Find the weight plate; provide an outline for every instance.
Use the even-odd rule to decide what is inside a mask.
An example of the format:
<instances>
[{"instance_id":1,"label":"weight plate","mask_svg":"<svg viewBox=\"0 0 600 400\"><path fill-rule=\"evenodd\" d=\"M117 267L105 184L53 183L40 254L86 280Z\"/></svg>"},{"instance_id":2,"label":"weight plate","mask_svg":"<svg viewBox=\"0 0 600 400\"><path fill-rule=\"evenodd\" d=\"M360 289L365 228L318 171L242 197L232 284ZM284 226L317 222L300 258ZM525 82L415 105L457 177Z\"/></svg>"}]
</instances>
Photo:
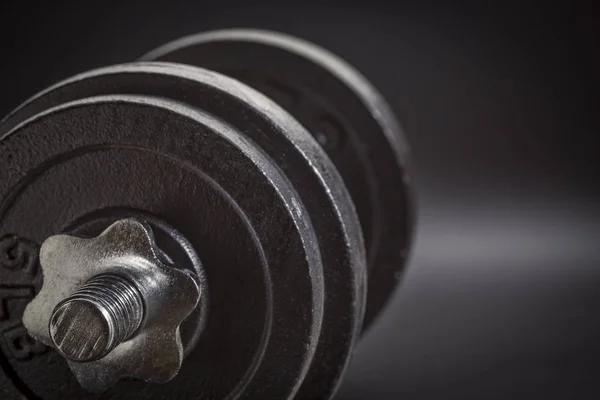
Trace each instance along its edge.
<instances>
[{"instance_id":1,"label":"weight plate","mask_svg":"<svg viewBox=\"0 0 600 400\"><path fill-rule=\"evenodd\" d=\"M9 133L1 142L0 161L8 170L0 184L0 237L15 236L37 243L81 219L89 220L118 208L155 215L177 227L203 258L208 283L210 307L205 329L195 348L186 359L178 376L167 385L150 385L137 381L120 381L105 394L110 398L165 398L182 397L223 398L232 397L253 387L265 398L285 398L291 394L302 378L316 346L322 318L323 290L321 262L315 232L303 217L305 212L297 195L277 166L244 135L215 118L172 101L135 96L110 96L81 100L48 110ZM32 393L44 399L97 398L80 388L61 357L56 352L49 352L31 364L10 360L12 367ZM260 370L284 356L286 369L269 370L276 383L268 385Z\"/></svg>"},{"instance_id":2,"label":"weight plate","mask_svg":"<svg viewBox=\"0 0 600 400\"><path fill-rule=\"evenodd\" d=\"M147 54L143 59L176 62L208 68L236 78L265 93L285 108L312 133L322 145L340 172L356 206L363 230L368 258L368 292L365 325L365 330L387 302L398 282L405 265L411 238L414 215L409 178L407 174L408 148L399 124L390 107L379 92L357 71L343 60L326 50L306 41L280 33L249 29L234 29L203 33L171 42Z\"/></svg>"},{"instance_id":3,"label":"weight plate","mask_svg":"<svg viewBox=\"0 0 600 400\"><path fill-rule=\"evenodd\" d=\"M357 337L364 313L365 275L364 250L358 220L341 179L320 147L297 122L278 106L261 94L238 82L215 73L192 67L162 63L140 63L107 68L90 72L65 81L36 96L8 117L0 127L0 134L25 119L57 104L71 100L106 94L126 93L167 98L182 101L227 122L249 137L265 151L285 174L300 197L309 215L303 220L312 222L319 244L321 256L326 273L325 278L326 295L325 318L336 319L336 324L324 325L319 340L319 347L326 343L331 355L327 360L317 359L310 367L311 371L318 369L324 389L335 387ZM288 372L287 342L294 337L278 337L279 357L264 360L252 383L245 388L243 397L266 397L262 392L273 386L280 386L278 375L283 370ZM283 316L277 322L291 326L295 323ZM219 361L220 364L236 362L223 355ZM271 210L267 206L262 211L267 221ZM204 260L205 268L209 269L208 263ZM171 139L177 140L177 133Z\"/></svg>"}]
</instances>

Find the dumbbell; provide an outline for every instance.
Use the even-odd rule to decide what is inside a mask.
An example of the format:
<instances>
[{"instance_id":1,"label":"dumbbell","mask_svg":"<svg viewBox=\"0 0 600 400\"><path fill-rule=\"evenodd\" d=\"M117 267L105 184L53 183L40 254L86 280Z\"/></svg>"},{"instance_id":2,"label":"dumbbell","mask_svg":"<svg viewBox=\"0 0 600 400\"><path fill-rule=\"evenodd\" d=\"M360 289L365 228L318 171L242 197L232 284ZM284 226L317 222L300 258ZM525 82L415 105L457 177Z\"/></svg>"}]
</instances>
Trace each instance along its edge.
<instances>
[{"instance_id":1,"label":"dumbbell","mask_svg":"<svg viewBox=\"0 0 600 400\"><path fill-rule=\"evenodd\" d=\"M408 170L408 147L397 119L380 93L361 74L337 56L309 42L280 33L247 29L207 32L177 40L148 53L137 62L95 69L62 81L28 100L0 122L0 352L2 371L0 393L6 398L51 399L133 399L329 398L334 395L359 338L383 309L402 276L411 242L414 204Z\"/></svg>"}]
</instances>

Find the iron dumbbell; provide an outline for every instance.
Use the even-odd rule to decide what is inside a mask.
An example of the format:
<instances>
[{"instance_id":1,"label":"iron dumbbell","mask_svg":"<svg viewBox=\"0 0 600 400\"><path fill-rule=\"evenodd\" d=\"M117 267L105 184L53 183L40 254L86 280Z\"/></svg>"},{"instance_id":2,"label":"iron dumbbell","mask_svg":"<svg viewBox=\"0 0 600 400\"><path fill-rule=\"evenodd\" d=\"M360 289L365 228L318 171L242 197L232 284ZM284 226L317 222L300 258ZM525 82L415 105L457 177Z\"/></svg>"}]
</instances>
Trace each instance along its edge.
<instances>
[{"instance_id":1,"label":"iron dumbbell","mask_svg":"<svg viewBox=\"0 0 600 400\"><path fill-rule=\"evenodd\" d=\"M313 44L283 34L254 30L223 30L179 39L147 54L138 62L101 68L72 77L32 97L0 123L0 299L1 359L4 377L1 390L34 399L77 398L168 398L327 398L334 394L357 341L384 306L398 282L410 247L413 207L407 170L408 152L399 124L385 100L367 80L340 58Z\"/></svg>"}]
</instances>

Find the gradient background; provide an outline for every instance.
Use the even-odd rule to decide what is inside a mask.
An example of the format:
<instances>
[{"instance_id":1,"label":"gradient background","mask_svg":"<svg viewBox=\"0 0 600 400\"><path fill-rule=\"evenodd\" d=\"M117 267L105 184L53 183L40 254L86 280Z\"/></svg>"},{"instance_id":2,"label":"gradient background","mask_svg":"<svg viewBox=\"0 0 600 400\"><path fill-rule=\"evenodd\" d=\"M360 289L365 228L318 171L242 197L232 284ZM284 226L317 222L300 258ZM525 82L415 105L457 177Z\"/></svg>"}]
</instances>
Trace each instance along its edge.
<instances>
[{"instance_id":1,"label":"gradient background","mask_svg":"<svg viewBox=\"0 0 600 400\"><path fill-rule=\"evenodd\" d=\"M237 27L269 28L295 34L328 47L356 66L381 89L403 121L413 152L420 209L416 242L410 267L390 307L360 345L338 398L342 399L600 399L600 169L598 162L600 125L598 93L600 18L591 1L543 2L537 7L488 1L460 2L390 2L376 1L341 3L312 2L218 1L179 3L174 1L30 2L0 1L0 80L0 114L4 115L29 96L62 78L94 67L133 60L153 48L180 36L214 28Z\"/></svg>"}]
</instances>

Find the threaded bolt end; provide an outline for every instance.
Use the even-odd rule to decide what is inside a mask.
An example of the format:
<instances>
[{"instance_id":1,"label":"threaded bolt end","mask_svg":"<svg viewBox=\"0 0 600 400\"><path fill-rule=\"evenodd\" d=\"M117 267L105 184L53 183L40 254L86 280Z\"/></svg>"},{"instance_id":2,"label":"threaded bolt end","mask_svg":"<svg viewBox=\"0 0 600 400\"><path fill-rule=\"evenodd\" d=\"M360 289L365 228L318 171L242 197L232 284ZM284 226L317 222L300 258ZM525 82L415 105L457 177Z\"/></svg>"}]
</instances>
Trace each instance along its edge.
<instances>
[{"instance_id":1,"label":"threaded bolt end","mask_svg":"<svg viewBox=\"0 0 600 400\"><path fill-rule=\"evenodd\" d=\"M127 279L120 276L109 274L103 274L92 278L73 294L58 304L54 310L49 325L49 332L56 349L69 360L79 362L87 362L97 360L105 356L122 342L129 339L137 331L144 317L144 309L142 297L135 285Z\"/></svg>"}]
</instances>

